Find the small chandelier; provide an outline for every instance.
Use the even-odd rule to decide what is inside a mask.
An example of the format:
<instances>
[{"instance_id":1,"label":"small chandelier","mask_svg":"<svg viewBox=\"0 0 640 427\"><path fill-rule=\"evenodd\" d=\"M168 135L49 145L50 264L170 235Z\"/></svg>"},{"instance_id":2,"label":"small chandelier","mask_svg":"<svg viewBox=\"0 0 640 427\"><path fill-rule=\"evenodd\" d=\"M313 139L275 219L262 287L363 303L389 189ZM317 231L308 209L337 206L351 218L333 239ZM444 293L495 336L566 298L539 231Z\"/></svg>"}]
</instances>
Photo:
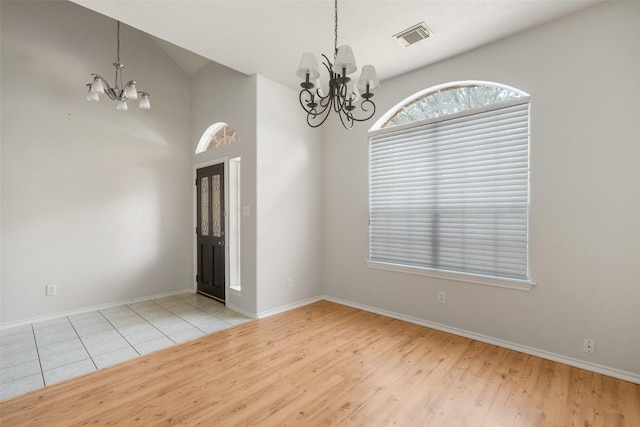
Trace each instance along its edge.
<instances>
[{"instance_id":1,"label":"small chandelier","mask_svg":"<svg viewBox=\"0 0 640 427\"><path fill-rule=\"evenodd\" d=\"M301 84L302 89L299 94L300 103L307 115L307 121L308 125L315 128L323 124L332 110L338 114L345 129L351 129L355 121L365 121L371 118L375 113L375 105L371 99L374 94L370 92L379 85L378 78L374 66L370 65L364 66L356 87L348 75L355 72L357 68L351 46L347 45L338 46L337 34L338 30L338 11L337 0L335 0L334 5L335 26L334 37L334 64L322 53L323 63L329 74L329 86L326 95L320 86L319 78L320 74L315 55L310 52L305 52L295 75L305 80ZM360 108L363 114L361 117L354 117L355 106L361 97Z\"/></svg>"},{"instance_id":2,"label":"small chandelier","mask_svg":"<svg viewBox=\"0 0 640 427\"><path fill-rule=\"evenodd\" d=\"M117 60L113 64L115 68L115 84L112 88L103 77L98 74L92 74L94 82L87 84L88 90L86 100L94 102L99 102L99 94L105 94L112 100L117 101L117 110L127 110L127 100L134 100L139 98L139 107L142 109L150 109L149 93L136 90L136 82L132 80L123 85L122 69L125 67L120 62L120 21L117 21Z\"/></svg>"}]
</instances>

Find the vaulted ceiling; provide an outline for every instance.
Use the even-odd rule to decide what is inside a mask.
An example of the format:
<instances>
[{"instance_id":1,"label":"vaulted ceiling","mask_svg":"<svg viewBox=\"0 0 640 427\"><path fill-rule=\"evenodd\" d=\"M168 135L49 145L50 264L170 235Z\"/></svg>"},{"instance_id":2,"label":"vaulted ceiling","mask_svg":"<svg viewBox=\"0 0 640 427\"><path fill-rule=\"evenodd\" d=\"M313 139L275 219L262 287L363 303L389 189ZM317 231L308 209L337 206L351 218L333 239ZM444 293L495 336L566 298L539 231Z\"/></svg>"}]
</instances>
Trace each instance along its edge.
<instances>
[{"instance_id":1,"label":"vaulted ceiling","mask_svg":"<svg viewBox=\"0 0 640 427\"><path fill-rule=\"evenodd\" d=\"M296 89L299 82L295 74L302 52L309 51L331 57L334 44L334 2L330 0L144 0L71 0L76 3L120 21L156 37L163 48L191 74L207 61L176 49L175 45L246 74L258 74ZM339 0L338 43L352 45L358 66L374 64L381 81L456 55L488 43L569 14L604 0L502 0L492 1L424 0L414 1L392 0ZM423 21L434 35L405 48L393 35Z\"/></svg>"}]
</instances>

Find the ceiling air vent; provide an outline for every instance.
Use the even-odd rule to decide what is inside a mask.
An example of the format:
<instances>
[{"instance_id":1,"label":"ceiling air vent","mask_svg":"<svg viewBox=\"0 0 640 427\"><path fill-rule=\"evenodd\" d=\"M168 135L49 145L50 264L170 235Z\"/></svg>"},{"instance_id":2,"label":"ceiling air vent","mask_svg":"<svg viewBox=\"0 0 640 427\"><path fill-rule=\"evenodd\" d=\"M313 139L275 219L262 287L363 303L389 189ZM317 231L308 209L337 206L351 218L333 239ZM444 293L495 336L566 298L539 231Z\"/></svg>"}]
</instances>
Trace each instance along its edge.
<instances>
[{"instance_id":1,"label":"ceiling air vent","mask_svg":"<svg viewBox=\"0 0 640 427\"><path fill-rule=\"evenodd\" d=\"M405 30L393 36L399 40L399 41L403 46L407 47L429 37L433 34L423 22L420 23Z\"/></svg>"}]
</instances>

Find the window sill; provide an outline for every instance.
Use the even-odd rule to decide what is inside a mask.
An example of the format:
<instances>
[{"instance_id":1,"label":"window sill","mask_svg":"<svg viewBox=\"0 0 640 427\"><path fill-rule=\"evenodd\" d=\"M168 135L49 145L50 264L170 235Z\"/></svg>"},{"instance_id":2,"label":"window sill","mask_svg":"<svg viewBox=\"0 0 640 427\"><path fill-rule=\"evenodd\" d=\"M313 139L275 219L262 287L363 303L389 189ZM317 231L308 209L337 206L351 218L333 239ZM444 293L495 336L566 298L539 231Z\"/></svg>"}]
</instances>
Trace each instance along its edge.
<instances>
[{"instance_id":1,"label":"window sill","mask_svg":"<svg viewBox=\"0 0 640 427\"><path fill-rule=\"evenodd\" d=\"M530 291L535 283L529 280L504 279L495 277L470 275L456 272L449 272L423 268L413 267L395 264L376 262L370 261L366 261L367 266L371 268L397 272L425 276L468 283L499 287L525 291Z\"/></svg>"}]
</instances>

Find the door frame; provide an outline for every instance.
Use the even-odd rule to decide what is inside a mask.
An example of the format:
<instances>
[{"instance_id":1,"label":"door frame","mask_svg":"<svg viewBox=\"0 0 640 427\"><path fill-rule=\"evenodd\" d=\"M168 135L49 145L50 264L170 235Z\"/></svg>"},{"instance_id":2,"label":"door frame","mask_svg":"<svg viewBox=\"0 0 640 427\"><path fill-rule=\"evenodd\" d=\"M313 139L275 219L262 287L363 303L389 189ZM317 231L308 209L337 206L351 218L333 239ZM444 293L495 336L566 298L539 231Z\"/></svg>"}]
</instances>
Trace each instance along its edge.
<instances>
[{"instance_id":1,"label":"door frame","mask_svg":"<svg viewBox=\"0 0 640 427\"><path fill-rule=\"evenodd\" d=\"M196 279L196 275L198 270L197 261L197 235L195 231L197 226L197 212L198 208L197 203L197 188L195 184L197 177L197 170L202 168L219 164L224 164L224 202L225 206L224 217L225 218L223 231L226 239L230 238L227 228L229 216L228 214L229 182L229 173L228 156L219 158L200 163L194 164L192 175L192 211L193 258L194 266L192 281L193 279L193 294L197 293L197 288L198 284ZM229 244L225 244L225 283L224 290L225 296L224 298L227 303L230 292L230 281Z\"/></svg>"}]
</instances>

